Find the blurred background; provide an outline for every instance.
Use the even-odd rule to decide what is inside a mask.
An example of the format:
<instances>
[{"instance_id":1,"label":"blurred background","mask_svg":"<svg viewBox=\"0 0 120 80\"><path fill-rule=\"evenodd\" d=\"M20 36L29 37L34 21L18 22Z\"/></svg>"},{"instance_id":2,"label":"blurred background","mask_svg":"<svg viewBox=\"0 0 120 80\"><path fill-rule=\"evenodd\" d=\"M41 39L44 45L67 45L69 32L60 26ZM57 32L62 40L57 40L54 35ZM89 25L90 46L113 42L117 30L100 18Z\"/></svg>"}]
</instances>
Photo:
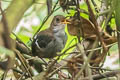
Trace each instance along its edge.
<instances>
[{"instance_id":1,"label":"blurred background","mask_svg":"<svg viewBox=\"0 0 120 80\"><path fill-rule=\"evenodd\" d=\"M30 40L38 29L47 15L47 11L46 0L36 0L36 1L33 6L28 9L21 20L17 26L13 31L26 45L30 45L28 44ZM119 69L119 61L118 63L119 58L118 53L118 49L117 44L115 45L114 46L110 48L109 53L109 55L107 56L103 67L105 68L112 69ZM41 31L42 30L43 30L49 27L52 19L53 19L53 16L61 14L60 15L68 16L68 15L65 11L64 13L63 11L61 8L59 9L55 12L52 15L42 27ZM71 45L75 44L78 41L74 40L77 38L74 36L72 36L68 34L67 29L65 29L68 35L68 40L65 48L66 48ZM2 6L3 10L5 10L11 2L11 0L2 0ZM81 8L85 9L87 12L87 8L84 2L82 0L81 3ZM109 25L112 25L112 28L115 28L115 19L113 19L111 24ZM96 0L96 4L97 3L99 8L100 8L100 4L101 5L99 1L100 0ZM53 0L53 6L57 1L58 0ZM69 15L73 15L74 11L70 11L70 14ZM80 15L83 16L87 18L87 16L83 14ZM57 5L57 8L61 6L59 5ZM11 33L12 38L14 38L14 37ZM71 50L69 52L73 50L71 48Z\"/></svg>"}]
</instances>

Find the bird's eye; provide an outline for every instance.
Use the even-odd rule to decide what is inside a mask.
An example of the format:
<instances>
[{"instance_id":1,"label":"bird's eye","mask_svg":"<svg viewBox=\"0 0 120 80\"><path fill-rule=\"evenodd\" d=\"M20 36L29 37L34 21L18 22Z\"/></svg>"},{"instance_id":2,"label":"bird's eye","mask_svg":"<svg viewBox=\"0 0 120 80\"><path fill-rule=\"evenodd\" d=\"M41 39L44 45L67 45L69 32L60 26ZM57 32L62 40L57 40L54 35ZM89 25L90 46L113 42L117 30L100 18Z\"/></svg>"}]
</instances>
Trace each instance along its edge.
<instances>
[{"instance_id":1,"label":"bird's eye","mask_svg":"<svg viewBox=\"0 0 120 80\"><path fill-rule=\"evenodd\" d=\"M56 18L56 22L59 22L61 20L58 18Z\"/></svg>"}]
</instances>

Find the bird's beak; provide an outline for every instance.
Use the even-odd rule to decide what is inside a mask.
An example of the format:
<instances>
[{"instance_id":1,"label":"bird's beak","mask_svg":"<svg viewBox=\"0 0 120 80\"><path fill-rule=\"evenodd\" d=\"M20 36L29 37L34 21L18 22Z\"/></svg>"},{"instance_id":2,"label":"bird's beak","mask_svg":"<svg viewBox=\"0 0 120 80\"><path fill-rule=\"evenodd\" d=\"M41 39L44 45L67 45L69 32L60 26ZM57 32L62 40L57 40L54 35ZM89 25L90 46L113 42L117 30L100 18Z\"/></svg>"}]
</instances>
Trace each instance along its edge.
<instances>
[{"instance_id":1,"label":"bird's beak","mask_svg":"<svg viewBox=\"0 0 120 80\"><path fill-rule=\"evenodd\" d=\"M71 24L69 20L70 19L65 19L61 22L64 24Z\"/></svg>"}]
</instances>

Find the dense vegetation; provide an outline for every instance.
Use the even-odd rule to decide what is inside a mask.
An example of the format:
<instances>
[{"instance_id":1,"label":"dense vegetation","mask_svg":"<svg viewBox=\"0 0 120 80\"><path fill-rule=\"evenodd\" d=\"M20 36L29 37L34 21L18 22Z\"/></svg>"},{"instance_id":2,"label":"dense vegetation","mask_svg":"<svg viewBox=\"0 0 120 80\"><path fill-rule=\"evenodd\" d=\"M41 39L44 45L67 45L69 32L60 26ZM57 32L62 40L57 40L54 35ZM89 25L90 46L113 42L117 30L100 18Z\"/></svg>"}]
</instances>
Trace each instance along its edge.
<instances>
[{"instance_id":1,"label":"dense vegetation","mask_svg":"<svg viewBox=\"0 0 120 80\"><path fill-rule=\"evenodd\" d=\"M120 13L119 15L120 7L120 0L8 0L10 1L4 0L0 0L0 12L1 17L0 28L0 79L3 80L97 80L102 79L109 80L119 80L120 72L119 68L120 54ZM58 55L52 59L50 58L44 58L36 56L33 56L34 52L32 50L31 45L36 35L41 31L47 29L50 25L53 17L57 15L62 15L66 17L66 21L67 20L71 21L65 26L65 32L67 33L68 39L64 49L56 54Z\"/></svg>"}]
</instances>

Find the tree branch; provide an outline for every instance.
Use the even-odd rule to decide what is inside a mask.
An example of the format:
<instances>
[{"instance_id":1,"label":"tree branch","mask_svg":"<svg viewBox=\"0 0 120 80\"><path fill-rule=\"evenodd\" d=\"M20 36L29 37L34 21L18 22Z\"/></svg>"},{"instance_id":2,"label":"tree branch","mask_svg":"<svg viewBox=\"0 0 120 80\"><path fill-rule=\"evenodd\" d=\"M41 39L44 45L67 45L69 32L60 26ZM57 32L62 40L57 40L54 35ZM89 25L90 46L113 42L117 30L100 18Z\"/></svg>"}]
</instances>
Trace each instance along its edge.
<instances>
[{"instance_id":1,"label":"tree branch","mask_svg":"<svg viewBox=\"0 0 120 80\"><path fill-rule=\"evenodd\" d=\"M120 30L120 16L119 12L120 8L120 0L115 0L113 4L115 7L115 15L116 27L118 32L117 33L118 44L119 56L119 63L120 61L120 32L119 34Z\"/></svg>"},{"instance_id":2,"label":"tree branch","mask_svg":"<svg viewBox=\"0 0 120 80\"><path fill-rule=\"evenodd\" d=\"M10 30L10 33L14 27L16 27L22 17L27 9L32 5L34 0L13 0L6 10L5 14L7 23L8 23L8 26ZM2 26L2 23L0 23L0 26Z\"/></svg>"}]
</instances>

